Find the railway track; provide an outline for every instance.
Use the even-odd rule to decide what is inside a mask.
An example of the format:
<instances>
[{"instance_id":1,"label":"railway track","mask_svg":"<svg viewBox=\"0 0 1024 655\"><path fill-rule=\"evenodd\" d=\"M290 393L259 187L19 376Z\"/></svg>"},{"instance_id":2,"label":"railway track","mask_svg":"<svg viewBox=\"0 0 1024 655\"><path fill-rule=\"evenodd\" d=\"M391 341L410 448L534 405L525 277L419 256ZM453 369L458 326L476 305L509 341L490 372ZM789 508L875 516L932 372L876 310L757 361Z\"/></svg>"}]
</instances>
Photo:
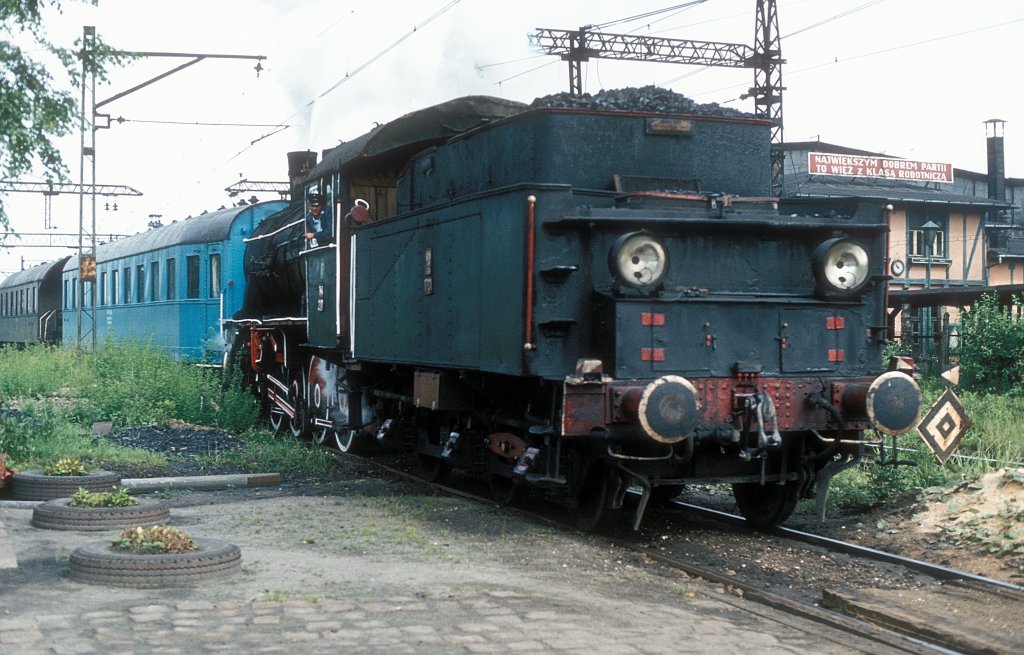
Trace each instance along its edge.
<instances>
[{"instance_id":1,"label":"railway track","mask_svg":"<svg viewBox=\"0 0 1024 655\"><path fill-rule=\"evenodd\" d=\"M892 576L894 567L925 580L900 588L857 588L853 579L848 587L832 586L811 592L806 581L795 580L796 593L778 590L780 583L768 584L751 574L747 579L717 562L703 562L691 556L689 543L675 542L672 536L663 536L653 545L651 537L625 533L602 537L619 547L657 564L718 585L729 595L749 601L904 652L913 653L1017 653L1024 650L1024 634L1018 626L992 625L991 614L980 608L1002 606L1017 623L1024 610L1024 587L806 532L780 527L764 533L745 530L743 517L674 500L665 511L682 512L731 529L730 542L738 533L752 551L758 549L761 538L799 544L809 552L802 556L811 559L823 550L858 564L854 568L847 563L851 577L864 578L863 572L852 572L867 566L880 566L879 577ZM408 467L401 468L359 455L334 453L337 458L355 457L381 471L429 486L439 492L493 505L494 500L485 494L427 481ZM552 523L561 523L549 513L525 509L532 519ZM723 535L713 530L712 536L716 541Z\"/></svg>"}]
</instances>

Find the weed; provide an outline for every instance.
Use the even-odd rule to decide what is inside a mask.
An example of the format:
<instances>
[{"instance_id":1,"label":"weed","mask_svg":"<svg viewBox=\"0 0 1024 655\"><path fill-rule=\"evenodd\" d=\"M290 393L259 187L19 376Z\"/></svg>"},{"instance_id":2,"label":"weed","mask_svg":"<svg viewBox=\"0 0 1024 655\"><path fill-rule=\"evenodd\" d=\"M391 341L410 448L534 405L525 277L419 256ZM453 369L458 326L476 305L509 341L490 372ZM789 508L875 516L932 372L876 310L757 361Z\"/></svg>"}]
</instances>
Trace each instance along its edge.
<instances>
[{"instance_id":1,"label":"weed","mask_svg":"<svg viewBox=\"0 0 1024 655\"><path fill-rule=\"evenodd\" d=\"M292 594L292 592L281 590L277 590L273 591L265 591L260 597L260 601L265 602L283 602L289 600Z\"/></svg>"}]
</instances>

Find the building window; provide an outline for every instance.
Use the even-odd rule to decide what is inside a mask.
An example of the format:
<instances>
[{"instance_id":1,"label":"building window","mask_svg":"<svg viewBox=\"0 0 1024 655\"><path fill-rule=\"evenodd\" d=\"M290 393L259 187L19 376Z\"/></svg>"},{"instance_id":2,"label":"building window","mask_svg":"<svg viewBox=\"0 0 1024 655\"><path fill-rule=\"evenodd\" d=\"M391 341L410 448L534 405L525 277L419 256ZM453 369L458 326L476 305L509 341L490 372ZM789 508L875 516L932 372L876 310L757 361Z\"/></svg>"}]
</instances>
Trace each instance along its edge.
<instances>
[{"instance_id":1,"label":"building window","mask_svg":"<svg viewBox=\"0 0 1024 655\"><path fill-rule=\"evenodd\" d=\"M131 269L126 267L122 270L123 294L123 303L128 305L131 301Z\"/></svg>"},{"instance_id":2,"label":"building window","mask_svg":"<svg viewBox=\"0 0 1024 655\"><path fill-rule=\"evenodd\" d=\"M187 299L195 299L199 298L200 259L198 255L190 255L186 257L187 277Z\"/></svg>"},{"instance_id":3,"label":"building window","mask_svg":"<svg viewBox=\"0 0 1024 655\"><path fill-rule=\"evenodd\" d=\"M176 295L175 280L175 258L168 258L166 262L167 290L167 300L174 300Z\"/></svg>"},{"instance_id":4,"label":"building window","mask_svg":"<svg viewBox=\"0 0 1024 655\"><path fill-rule=\"evenodd\" d=\"M159 300L159 262L153 261L150 265L150 298L153 303Z\"/></svg>"},{"instance_id":5,"label":"building window","mask_svg":"<svg viewBox=\"0 0 1024 655\"><path fill-rule=\"evenodd\" d=\"M209 298L215 298L219 297L220 289L221 255L218 253L212 253L209 257L210 271Z\"/></svg>"},{"instance_id":6,"label":"building window","mask_svg":"<svg viewBox=\"0 0 1024 655\"><path fill-rule=\"evenodd\" d=\"M145 302L145 265L140 264L136 266L136 302L141 303Z\"/></svg>"},{"instance_id":7,"label":"building window","mask_svg":"<svg viewBox=\"0 0 1024 655\"><path fill-rule=\"evenodd\" d=\"M910 211L908 215L908 257L918 257L923 258L929 255L932 257L942 259L947 257L948 216L920 211ZM926 245L922 226L930 221L939 226L936 232L935 240L929 253L925 252Z\"/></svg>"}]
</instances>

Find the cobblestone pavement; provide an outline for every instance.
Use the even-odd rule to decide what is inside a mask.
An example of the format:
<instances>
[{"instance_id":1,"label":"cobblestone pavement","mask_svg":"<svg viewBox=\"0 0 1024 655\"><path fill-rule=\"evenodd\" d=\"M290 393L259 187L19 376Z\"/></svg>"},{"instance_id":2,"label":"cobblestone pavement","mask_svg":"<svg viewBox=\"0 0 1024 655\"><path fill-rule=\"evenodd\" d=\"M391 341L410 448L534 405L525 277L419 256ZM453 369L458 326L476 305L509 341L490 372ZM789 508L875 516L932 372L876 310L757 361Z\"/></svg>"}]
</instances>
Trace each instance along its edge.
<instances>
[{"instance_id":1,"label":"cobblestone pavement","mask_svg":"<svg viewBox=\"0 0 1024 655\"><path fill-rule=\"evenodd\" d=\"M117 535L33 529L30 508L0 507L0 519L17 556L18 569L0 570L0 652L6 655L104 653L488 653L601 655L692 653L885 653L889 650L770 610L621 551L603 540L531 521L504 511L448 497L393 495L349 486L326 495L300 496L270 492L192 493L170 499L172 523L193 535L226 540L242 547L242 571L229 580L213 580L188 588L139 590L80 583L68 578L68 554L77 546Z\"/></svg>"}]
</instances>

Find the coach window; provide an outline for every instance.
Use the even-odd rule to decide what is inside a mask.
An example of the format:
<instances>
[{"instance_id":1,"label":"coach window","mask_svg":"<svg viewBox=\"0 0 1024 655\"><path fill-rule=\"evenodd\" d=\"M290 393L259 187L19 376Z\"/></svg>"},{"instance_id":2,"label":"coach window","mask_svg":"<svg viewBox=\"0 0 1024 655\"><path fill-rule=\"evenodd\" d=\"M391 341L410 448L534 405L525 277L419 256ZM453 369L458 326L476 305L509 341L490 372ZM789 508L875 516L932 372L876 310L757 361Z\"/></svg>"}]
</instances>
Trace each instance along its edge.
<instances>
[{"instance_id":1,"label":"coach window","mask_svg":"<svg viewBox=\"0 0 1024 655\"><path fill-rule=\"evenodd\" d=\"M220 291L221 255L217 253L213 253L209 255L210 273L209 298L218 298Z\"/></svg>"},{"instance_id":2,"label":"coach window","mask_svg":"<svg viewBox=\"0 0 1024 655\"><path fill-rule=\"evenodd\" d=\"M77 299L78 281L78 277L73 277L71 283L71 308L77 308Z\"/></svg>"},{"instance_id":3,"label":"coach window","mask_svg":"<svg viewBox=\"0 0 1024 655\"><path fill-rule=\"evenodd\" d=\"M166 262L167 294L167 300L174 300L176 295L175 284L175 258L168 258Z\"/></svg>"},{"instance_id":4,"label":"coach window","mask_svg":"<svg viewBox=\"0 0 1024 655\"><path fill-rule=\"evenodd\" d=\"M189 299L199 299L199 286L200 260L198 255L188 255L186 259L187 275L187 293L186 297Z\"/></svg>"},{"instance_id":5,"label":"coach window","mask_svg":"<svg viewBox=\"0 0 1024 655\"><path fill-rule=\"evenodd\" d=\"M138 303L145 303L145 268L144 264L138 264L136 267L136 295Z\"/></svg>"},{"instance_id":6,"label":"coach window","mask_svg":"<svg viewBox=\"0 0 1024 655\"><path fill-rule=\"evenodd\" d=\"M115 268L111 272L111 285L110 289L111 305L118 305L118 272Z\"/></svg>"},{"instance_id":7,"label":"coach window","mask_svg":"<svg viewBox=\"0 0 1024 655\"><path fill-rule=\"evenodd\" d=\"M125 267L122 271L123 293L123 303L128 305L131 301L131 270L129 267Z\"/></svg>"},{"instance_id":8,"label":"coach window","mask_svg":"<svg viewBox=\"0 0 1024 655\"><path fill-rule=\"evenodd\" d=\"M37 288L33 286L32 291L32 307L31 311L33 314L36 313L37 307Z\"/></svg>"},{"instance_id":9,"label":"coach window","mask_svg":"<svg viewBox=\"0 0 1024 655\"><path fill-rule=\"evenodd\" d=\"M150 295L151 301L155 302L159 300L159 262L153 260L150 265Z\"/></svg>"},{"instance_id":10,"label":"coach window","mask_svg":"<svg viewBox=\"0 0 1024 655\"><path fill-rule=\"evenodd\" d=\"M104 306L107 302L107 272L100 272L99 300L99 306Z\"/></svg>"}]
</instances>

